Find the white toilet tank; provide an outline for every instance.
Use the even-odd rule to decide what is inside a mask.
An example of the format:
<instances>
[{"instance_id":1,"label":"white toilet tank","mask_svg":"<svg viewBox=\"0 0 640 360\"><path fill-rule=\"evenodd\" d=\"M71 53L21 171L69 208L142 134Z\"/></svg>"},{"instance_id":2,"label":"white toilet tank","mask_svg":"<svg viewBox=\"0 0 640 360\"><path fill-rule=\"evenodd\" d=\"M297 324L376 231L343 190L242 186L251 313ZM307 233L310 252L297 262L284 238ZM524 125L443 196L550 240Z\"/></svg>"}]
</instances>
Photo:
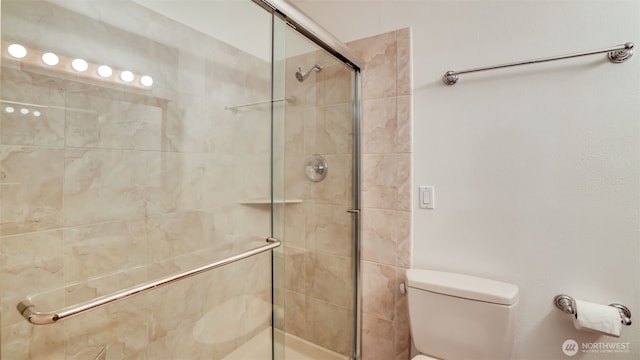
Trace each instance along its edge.
<instances>
[{"instance_id":1,"label":"white toilet tank","mask_svg":"<svg viewBox=\"0 0 640 360\"><path fill-rule=\"evenodd\" d=\"M502 360L511 359L515 321L515 314L519 297L519 288L513 284L460 274L427 270L411 269L407 271L407 288L412 339L419 353L446 360L456 360L481 359Z\"/></svg>"}]
</instances>

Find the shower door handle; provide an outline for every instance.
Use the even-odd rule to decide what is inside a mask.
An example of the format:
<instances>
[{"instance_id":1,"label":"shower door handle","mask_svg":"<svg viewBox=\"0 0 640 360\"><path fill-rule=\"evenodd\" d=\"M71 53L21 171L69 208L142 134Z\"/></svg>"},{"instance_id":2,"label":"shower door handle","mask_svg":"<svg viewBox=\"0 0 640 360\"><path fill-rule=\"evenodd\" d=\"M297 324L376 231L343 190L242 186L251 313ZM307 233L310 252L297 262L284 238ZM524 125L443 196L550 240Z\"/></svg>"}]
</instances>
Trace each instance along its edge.
<instances>
[{"instance_id":1,"label":"shower door handle","mask_svg":"<svg viewBox=\"0 0 640 360\"><path fill-rule=\"evenodd\" d=\"M143 283L127 289L122 290L87 301L49 312L40 312L31 301L30 297L18 303L17 308L21 315L30 323L36 325L42 325L53 324L60 320L96 309L115 302L126 299L132 296L176 282L232 263L276 248L280 246L281 242L274 238L270 237L266 239L266 244L233 256L228 257L222 260L192 268L188 270L176 273L154 280Z\"/></svg>"},{"instance_id":2,"label":"shower door handle","mask_svg":"<svg viewBox=\"0 0 640 360\"><path fill-rule=\"evenodd\" d=\"M349 213L356 214L360 214L360 210L358 209L347 209L346 212Z\"/></svg>"}]
</instances>

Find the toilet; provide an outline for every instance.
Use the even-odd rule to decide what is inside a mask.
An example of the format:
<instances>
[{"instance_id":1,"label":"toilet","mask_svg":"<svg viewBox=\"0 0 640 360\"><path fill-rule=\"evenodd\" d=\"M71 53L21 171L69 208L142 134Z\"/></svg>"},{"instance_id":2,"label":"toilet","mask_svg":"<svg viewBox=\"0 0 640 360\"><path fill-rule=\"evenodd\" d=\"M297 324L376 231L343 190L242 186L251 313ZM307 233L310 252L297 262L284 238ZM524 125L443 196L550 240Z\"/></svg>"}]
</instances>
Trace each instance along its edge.
<instances>
[{"instance_id":1,"label":"toilet","mask_svg":"<svg viewBox=\"0 0 640 360\"><path fill-rule=\"evenodd\" d=\"M417 269L410 269L406 271L407 281L407 291L411 334L415 347L421 353L412 360L478 360L482 359L507 360L511 357L516 311L518 306L519 290L516 285L478 277L454 273Z\"/></svg>"}]
</instances>

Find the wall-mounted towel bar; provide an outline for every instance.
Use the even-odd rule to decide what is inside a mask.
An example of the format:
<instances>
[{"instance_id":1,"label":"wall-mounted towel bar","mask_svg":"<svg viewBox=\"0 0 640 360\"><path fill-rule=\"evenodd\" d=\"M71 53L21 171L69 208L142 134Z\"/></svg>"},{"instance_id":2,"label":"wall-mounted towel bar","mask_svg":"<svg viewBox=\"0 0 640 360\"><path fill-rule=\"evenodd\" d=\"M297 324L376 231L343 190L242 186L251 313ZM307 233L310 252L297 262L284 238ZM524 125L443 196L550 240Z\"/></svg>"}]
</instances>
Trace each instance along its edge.
<instances>
[{"instance_id":1,"label":"wall-mounted towel bar","mask_svg":"<svg viewBox=\"0 0 640 360\"><path fill-rule=\"evenodd\" d=\"M447 71L443 77L443 82L448 85L452 85L456 84L460 76L458 75L470 73L497 69L516 66L547 62L572 58L598 54L607 53L610 61L614 63L622 63L631 57L633 53L634 44L630 42L628 43L610 48L565 55L551 57L517 62L505 64L458 71Z\"/></svg>"},{"instance_id":2,"label":"wall-mounted towel bar","mask_svg":"<svg viewBox=\"0 0 640 360\"><path fill-rule=\"evenodd\" d=\"M266 238L266 244L261 246L227 258L181 272L176 273L110 294L106 295L81 303L69 306L65 308L49 312L39 312L36 307L29 298L18 303L17 308L21 315L32 324L37 325L44 325L51 324L69 317L81 314L144 292L164 286L232 263L270 250L280 246L280 241L273 238Z\"/></svg>"},{"instance_id":3,"label":"wall-mounted towel bar","mask_svg":"<svg viewBox=\"0 0 640 360\"><path fill-rule=\"evenodd\" d=\"M575 301L571 296L563 294L559 294L554 298L554 302L557 308L566 313L575 316L577 315L576 305ZM616 303L613 303L608 305L615 308L619 311L621 318L621 323L626 326L630 326L632 324L631 317L631 310L624 305Z\"/></svg>"}]
</instances>

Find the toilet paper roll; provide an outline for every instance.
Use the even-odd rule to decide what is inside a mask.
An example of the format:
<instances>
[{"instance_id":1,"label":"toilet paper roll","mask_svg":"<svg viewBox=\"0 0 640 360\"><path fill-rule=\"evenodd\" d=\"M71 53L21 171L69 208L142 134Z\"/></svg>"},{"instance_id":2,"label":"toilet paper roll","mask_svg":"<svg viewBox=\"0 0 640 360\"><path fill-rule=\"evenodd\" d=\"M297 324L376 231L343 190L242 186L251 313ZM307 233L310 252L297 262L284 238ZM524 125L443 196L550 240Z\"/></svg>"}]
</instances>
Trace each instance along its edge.
<instances>
[{"instance_id":1,"label":"toilet paper roll","mask_svg":"<svg viewBox=\"0 0 640 360\"><path fill-rule=\"evenodd\" d=\"M573 321L574 327L579 330L585 330L599 333L610 336L619 337L621 333L621 317L619 312L616 308L609 306L600 304L596 304L580 300L575 300L577 314Z\"/></svg>"}]
</instances>

